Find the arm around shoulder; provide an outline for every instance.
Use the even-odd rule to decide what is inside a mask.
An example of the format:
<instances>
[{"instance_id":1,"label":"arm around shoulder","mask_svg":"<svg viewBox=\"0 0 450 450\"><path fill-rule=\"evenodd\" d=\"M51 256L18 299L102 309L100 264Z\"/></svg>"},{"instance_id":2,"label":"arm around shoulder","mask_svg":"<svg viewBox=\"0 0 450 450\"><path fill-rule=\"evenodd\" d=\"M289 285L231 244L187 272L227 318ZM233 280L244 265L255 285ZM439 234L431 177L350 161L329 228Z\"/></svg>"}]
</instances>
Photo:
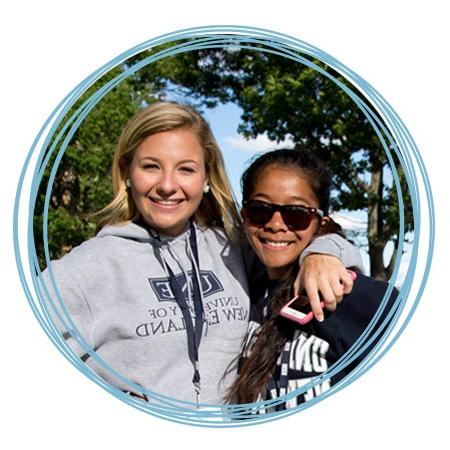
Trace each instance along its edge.
<instances>
[{"instance_id":1,"label":"arm around shoulder","mask_svg":"<svg viewBox=\"0 0 450 450\"><path fill-rule=\"evenodd\" d=\"M354 268L363 273L364 273L364 268L360 252L357 248L344 238L338 234L330 233L316 238L304 249L300 257L300 265L307 256L313 254L324 254L336 257L340 259L345 267L350 268Z\"/></svg>"}]
</instances>

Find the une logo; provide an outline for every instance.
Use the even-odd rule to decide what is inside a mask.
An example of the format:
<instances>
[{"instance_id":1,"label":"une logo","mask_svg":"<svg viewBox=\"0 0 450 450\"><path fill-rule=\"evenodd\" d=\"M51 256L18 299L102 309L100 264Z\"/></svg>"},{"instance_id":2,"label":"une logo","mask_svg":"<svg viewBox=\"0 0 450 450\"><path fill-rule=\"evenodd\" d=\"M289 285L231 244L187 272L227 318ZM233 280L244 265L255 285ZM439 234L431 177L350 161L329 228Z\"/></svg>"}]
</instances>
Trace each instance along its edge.
<instances>
[{"instance_id":1,"label":"une logo","mask_svg":"<svg viewBox=\"0 0 450 450\"><path fill-rule=\"evenodd\" d=\"M149 282L159 301L176 301L170 285L168 278L148 278ZM219 291L223 291L223 287L218 279L213 272L200 270L200 279L202 292L205 298ZM188 300L187 297L188 287L183 273L181 273L175 276L178 283L179 282L186 300ZM192 270L188 272L190 286L189 287L192 288Z\"/></svg>"}]
</instances>

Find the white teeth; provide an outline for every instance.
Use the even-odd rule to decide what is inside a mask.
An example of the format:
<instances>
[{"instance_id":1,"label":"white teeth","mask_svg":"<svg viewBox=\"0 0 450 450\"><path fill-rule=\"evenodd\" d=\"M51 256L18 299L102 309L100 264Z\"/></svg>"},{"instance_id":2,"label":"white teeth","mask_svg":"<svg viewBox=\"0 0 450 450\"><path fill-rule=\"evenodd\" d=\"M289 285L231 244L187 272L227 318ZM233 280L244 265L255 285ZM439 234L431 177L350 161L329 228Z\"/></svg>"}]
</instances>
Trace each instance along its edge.
<instances>
[{"instance_id":1,"label":"white teeth","mask_svg":"<svg viewBox=\"0 0 450 450\"><path fill-rule=\"evenodd\" d=\"M163 205L172 205L177 204L181 201L179 200L153 200L157 203Z\"/></svg>"},{"instance_id":2,"label":"white teeth","mask_svg":"<svg viewBox=\"0 0 450 450\"><path fill-rule=\"evenodd\" d=\"M289 245L289 242L282 242L277 241L277 242L265 240L265 244L270 245L268 246L279 247L285 247Z\"/></svg>"}]
</instances>

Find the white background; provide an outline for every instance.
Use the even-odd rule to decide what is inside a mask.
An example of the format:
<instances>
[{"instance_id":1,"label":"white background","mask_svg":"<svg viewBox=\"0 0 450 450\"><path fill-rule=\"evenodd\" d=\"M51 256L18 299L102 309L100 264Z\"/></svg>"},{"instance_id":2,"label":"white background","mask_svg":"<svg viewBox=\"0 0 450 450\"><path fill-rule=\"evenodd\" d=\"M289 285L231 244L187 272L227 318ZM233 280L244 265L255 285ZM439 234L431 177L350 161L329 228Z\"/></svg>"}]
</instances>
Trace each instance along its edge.
<instances>
[{"instance_id":1,"label":"white background","mask_svg":"<svg viewBox=\"0 0 450 450\"><path fill-rule=\"evenodd\" d=\"M1 98L1 243L2 310L0 320L2 366L0 407L2 411L0 442L2 448L72 449L86 447L142 449L147 448L221 448L270 447L284 444L300 448L371 449L387 447L443 448L448 438L447 422L449 397L448 364L448 260L449 240L448 137L450 100L448 50L449 35L445 2L432 1L422 2L301 1L251 2L228 0L224 2L152 2L148 1L3 2L0 27L2 51ZM55 349L36 321L23 293L16 270L12 245L12 215L15 190L25 156L43 122L62 98L85 77L123 51L141 42L165 33L185 28L212 24L243 25L265 28L295 36L333 55L368 81L387 99L407 125L421 152L431 180L436 208L437 236L433 266L424 296L412 321L393 349L365 376L330 399L282 421L243 429L203 429L170 423L135 410L99 388L73 368Z\"/></svg>"}]
</instances>

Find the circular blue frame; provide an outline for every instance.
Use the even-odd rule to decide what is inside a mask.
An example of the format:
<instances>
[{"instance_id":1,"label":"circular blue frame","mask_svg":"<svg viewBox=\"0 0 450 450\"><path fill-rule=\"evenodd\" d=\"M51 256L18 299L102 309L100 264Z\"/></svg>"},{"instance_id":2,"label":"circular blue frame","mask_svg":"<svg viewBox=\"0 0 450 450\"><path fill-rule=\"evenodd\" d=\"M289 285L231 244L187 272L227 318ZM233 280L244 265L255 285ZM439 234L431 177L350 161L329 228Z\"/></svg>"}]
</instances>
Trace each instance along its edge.
<instances>
[{"instance_id":1,"label":"circular blue frame","mask_svg":"<svg viewBox=\"0 0 450 450\"><path fill-rule=\"evenodd\" d=\"M25 293L36 317L46 333L65 357L83 373L106 390L127 403L149 414L179 423L212 427L226 427L247 426L274 420L303 410L339 391L365 373L384 355L400 336L418 305L428 277L434 248L435 230L433 201L428 177L419 152L408 130L393 109L377 91L360 77L330 55L296 38L262 29L236 26L211 26L182 30L149 40L123 53L94 72L69 93L55 109L42 127L27 156L17 187L13 227L16 262ZM47 187L43 218L43 237L46 261L49 268L48 231L48 213L51 190L59 164L72 137L83 120L101 99L120 82L145 66L165 57L185 52L209 48L219 48L232 46L276 54L308 66L334 81L361 109L377 135L387 156L392 171L400 208L399 248L388 290L377 313L366 330L348 352L322 375L301 388L277 399L245 405L203 405L205 409L192 409L193 403L181 401L150 391L146 394L158 403L145 403L122 392L107 383L86 366L67 345L51 320L44 299L51 296L41 277L34 243L33 216L38 190L44 171L57 148ZM391 152L394 152L404 171L412 201L415 236L409 268L395 305L382 323L375 327L393 289L400 265L405 231L402 190ZM334 375L357 358L379 336L379 340L365 360L343 380L313 399L288 410L261 414L254 413L269 406L275 406L297 396ZM28 263L37 302L28 286L20 253L18 228L21 194L32 156L38 150L39 154L33 172L28 213ZM415 297L401 324L400 317L404 312L418 262L422 209L417 171L425 193L425 212L429 227L429 246L422 280ZM87 90L105 74L131 57L150 48L188 38L187 42L174 45L139 61L99 88L68 118L67 113ZM132 385L131 381L111 369L90 347L78 333L74 338L91 357L117 377ZM65 317L59 314L54 304L52 306L62 322L77 330L60 297L50 267L49 272L55 294ZM346 78L356 90L350 88L298 52L325 63ZM60 132L55 132L63 122ZM382 120L374 113L375 109Z\"/></svg>"}]
</instances>

